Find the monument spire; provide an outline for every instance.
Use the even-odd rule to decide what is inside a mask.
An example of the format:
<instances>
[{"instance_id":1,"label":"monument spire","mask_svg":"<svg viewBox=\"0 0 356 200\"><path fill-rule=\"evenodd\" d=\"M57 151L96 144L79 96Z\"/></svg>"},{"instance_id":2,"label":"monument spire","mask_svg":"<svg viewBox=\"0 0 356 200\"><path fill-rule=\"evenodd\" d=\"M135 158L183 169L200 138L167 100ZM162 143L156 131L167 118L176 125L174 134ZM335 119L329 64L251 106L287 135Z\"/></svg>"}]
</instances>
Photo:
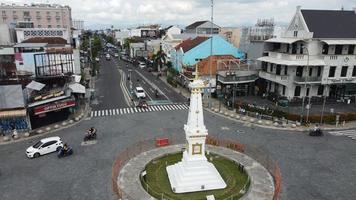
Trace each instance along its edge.
<instances>
[{"instance_id":1,"label":"monument spire","mask_svg":"<svg viewBox=\"0 0 356 200\"><path fill-rule=\"evenodd\" d=\"M203 80L199 79L198 68L196 64L195 75L195 79L188 85L191 89L190 104L187 123L184 125L184 129L187 142L186 150L183 153L182 161L166 167L167 172L171 186L173 192L180 193L201 191L208 190L221 189L226 187L226 184L213 164L207 161L205 154L205 142L208 132L205 126L204 121L201 90L206 87Z\"/></svg>"}]
</instances>

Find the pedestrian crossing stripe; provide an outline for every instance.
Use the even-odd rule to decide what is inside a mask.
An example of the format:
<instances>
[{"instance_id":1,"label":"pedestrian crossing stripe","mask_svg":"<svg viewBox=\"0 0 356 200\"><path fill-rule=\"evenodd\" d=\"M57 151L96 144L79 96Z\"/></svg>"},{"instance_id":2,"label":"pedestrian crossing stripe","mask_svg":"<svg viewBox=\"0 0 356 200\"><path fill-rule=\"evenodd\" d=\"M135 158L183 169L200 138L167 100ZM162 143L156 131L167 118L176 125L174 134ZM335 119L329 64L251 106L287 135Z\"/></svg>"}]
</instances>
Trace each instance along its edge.
<instances>
[{"instance_id":1,"label":"pedestrian crossing stripe","mask_svg":"<svg viewBox=\"0 0 356 200\"><path fill-rule=\"evenodd\" d=\"M188 106L184 104L171 104L169 105L156 105L148 106L148 108L135 108L137 107L123 108L113 109L97 110L91 111L90 116L93 117L100 117L118 115L129 114L138 113L149 112L160 111L179 110L189 109L189 106Z\"/></svg>"},{"instance_id":2,"label":"pedestrian crossing stripe","mask_svg":"<svg viewBox=\"0 0 356 200\"><path fill-rule=\"evenodd\" d=\"M354 140L356 140L356 130L349 129L349 130L332 131L328 132L332 135L337 136L345 136L350 138Z\"/></svg>"}]
</instances>

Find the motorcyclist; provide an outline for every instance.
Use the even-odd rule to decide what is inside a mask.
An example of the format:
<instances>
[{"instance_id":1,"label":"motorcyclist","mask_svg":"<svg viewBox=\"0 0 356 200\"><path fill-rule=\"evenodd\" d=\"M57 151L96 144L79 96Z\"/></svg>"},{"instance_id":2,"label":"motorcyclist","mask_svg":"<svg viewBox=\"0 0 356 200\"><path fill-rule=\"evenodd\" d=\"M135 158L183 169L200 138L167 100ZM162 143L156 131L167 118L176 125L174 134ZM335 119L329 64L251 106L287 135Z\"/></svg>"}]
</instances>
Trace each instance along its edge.
<instances>
[{"instance_id":1,"label":"motorcyclist","mask_svg":"<svg viewBox=\"0 0 356 200\"><path fill-rule=\"evenodd\" d=\"M157 89L155 89L155 96L158 97L159 93Z\"/></svg>"},{"instance_id":2,"label":"motorcyclist","mask_svg":"<svg viewBox=\"0 0 356 200\"><path fill-rule=\"evenodd\" d=\"M97 130L93 127L91 127L87 132L86 138L89 139L90 139L95 135L96 131Z\"/></svg>"},{"instance_id":3,"label":"motorcyclist","mask_svg":"<svg viewBox=\"0 0 356 200\"><path fill-rule=\"evenodd\" d=\"M68 146L66 142L65 144L64 144L62 149L64 154L67 153L68 149Z\"/></svg>"}]
</instances>

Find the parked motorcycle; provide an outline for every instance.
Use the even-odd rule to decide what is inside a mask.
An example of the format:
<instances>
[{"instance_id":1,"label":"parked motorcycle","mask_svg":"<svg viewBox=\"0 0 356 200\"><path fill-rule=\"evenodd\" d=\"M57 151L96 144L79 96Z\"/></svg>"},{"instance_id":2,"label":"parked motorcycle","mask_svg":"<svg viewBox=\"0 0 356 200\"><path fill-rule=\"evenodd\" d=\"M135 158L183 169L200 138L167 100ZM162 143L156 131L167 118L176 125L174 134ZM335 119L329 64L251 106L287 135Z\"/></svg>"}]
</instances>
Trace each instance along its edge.
<instances>
[{"instance_id":1,"label":"parked motorcycle","mask_svg":"<svg viewBox=\"0 0 356 200\"><path fill-rule=\"evenodd\" d=\"M66 150L63 148L62 148L58 151L57 156L59 158L65 157L73 154L73 149L70 147L69 146L67 150Z\"/></svg>"}]
</instances>

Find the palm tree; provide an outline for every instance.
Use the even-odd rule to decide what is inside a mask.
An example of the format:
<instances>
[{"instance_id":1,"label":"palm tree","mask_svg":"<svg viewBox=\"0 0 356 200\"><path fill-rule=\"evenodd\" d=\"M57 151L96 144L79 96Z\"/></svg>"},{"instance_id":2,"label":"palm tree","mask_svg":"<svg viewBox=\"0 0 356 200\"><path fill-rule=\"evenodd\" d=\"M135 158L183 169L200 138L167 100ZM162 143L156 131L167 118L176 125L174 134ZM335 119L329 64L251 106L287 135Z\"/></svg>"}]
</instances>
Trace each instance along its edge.
<instances>
[{"instance_id":1,"label":"palm tree","mask_svg":"<svg viewBox=\"0 0 356 200\"><path fill-rule=\"evenodd\" d=\"M161 48L154 56L153 58L155 63L159 64L158 65L158 71L160 72L163 66L163 64L166 65L166 60L167 62L166 57L167 57L165 53L164 53Z\"/></svg>"}]
</instances>

